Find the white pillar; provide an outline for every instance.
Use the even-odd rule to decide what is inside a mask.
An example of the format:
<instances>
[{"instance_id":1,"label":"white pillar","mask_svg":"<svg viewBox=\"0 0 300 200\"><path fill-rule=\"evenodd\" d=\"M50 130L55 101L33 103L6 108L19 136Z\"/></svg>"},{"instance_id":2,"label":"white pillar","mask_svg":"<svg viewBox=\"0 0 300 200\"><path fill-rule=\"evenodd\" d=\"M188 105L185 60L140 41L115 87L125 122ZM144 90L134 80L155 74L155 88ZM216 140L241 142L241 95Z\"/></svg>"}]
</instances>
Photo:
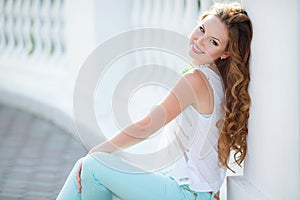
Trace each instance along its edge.
<instances>
[{"instance_id":1,"label":"white pillar","mask_svg":"<svg viewBox=\"0 0 300 200\"><path fill-rule=\"evenodd\" d=\"M300 54L299 50L300 46L299 41L300 36L299 25L299 2L296 0L290 0L284 3L279 0L259 1L261 0L252 0L246 2L245 6L252 20L254 32L252 51L251 70L251 80L250 91L252 99L251 111L249 124L248 147L248 153L244 170L244 176L240 177L228 177L228 199L232 200L263 199L281 200L282 199L300 199L299 152L299 132L300 110L299 106L300 102L300 77L299 62Z\"/></svg>"}]
</instances>

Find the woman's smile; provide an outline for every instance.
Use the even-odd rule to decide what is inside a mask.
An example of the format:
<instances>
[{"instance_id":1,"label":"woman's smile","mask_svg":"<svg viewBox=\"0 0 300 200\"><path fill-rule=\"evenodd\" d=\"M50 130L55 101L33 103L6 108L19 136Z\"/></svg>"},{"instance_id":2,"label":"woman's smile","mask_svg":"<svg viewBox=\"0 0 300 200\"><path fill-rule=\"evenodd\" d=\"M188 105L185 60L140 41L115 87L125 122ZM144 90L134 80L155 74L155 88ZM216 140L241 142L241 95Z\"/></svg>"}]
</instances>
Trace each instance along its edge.
<instances>
[{"instance_id":1,"label":"woman's smile","mask_svg":"<svg viewBox=\"0 0 300 200\"><path fill-rule=\"evenodd\" d=\"M195 39L192 45L192 51L193 49L194 53L199 54L204 54L204 51L203 51L198 47L196 43L197 43Z\"/></svg>"}]
</instances>

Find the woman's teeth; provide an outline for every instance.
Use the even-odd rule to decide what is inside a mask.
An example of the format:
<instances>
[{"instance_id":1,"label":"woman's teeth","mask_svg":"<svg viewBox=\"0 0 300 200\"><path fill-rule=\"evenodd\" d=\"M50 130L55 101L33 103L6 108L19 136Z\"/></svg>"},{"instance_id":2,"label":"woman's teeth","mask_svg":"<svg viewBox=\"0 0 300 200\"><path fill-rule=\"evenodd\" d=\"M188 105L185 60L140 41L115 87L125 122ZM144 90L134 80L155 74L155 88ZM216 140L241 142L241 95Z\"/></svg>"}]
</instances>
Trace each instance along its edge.
<instances>
[{"instance_id":1,"label":"woman's teeth","mask_svg":"<svg viewBox=\"0 0 300 200\"><path fill-rule=\"evenodd\" d=\"M193 49L195 52L195 53L199 54L203 54L204 52L200 49L198 48L195 42L193 44Z\"/></svg>"}]
</instances>

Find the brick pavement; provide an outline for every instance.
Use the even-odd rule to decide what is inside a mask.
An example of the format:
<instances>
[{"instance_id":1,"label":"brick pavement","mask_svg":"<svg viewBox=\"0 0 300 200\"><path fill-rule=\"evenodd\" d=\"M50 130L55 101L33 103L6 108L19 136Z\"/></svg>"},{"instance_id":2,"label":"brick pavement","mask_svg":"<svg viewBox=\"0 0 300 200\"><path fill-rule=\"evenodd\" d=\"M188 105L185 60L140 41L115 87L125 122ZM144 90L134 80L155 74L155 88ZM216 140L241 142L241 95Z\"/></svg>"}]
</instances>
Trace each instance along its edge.
<instances>
[{"instance_id":1,"label":"brick pavement","mask_svg":"<svg viewBox=\"0 0 300 200\"><path fill-rule=\"evenodd\" d=\"M21 111L0 105L0 194L0 200L13 200L17 199L28 200L44 200L55 199L67 176L73 165L78 158L86 154L86 151L82 145L62 130L49 122Z\"/></svg>"}]
</instances>

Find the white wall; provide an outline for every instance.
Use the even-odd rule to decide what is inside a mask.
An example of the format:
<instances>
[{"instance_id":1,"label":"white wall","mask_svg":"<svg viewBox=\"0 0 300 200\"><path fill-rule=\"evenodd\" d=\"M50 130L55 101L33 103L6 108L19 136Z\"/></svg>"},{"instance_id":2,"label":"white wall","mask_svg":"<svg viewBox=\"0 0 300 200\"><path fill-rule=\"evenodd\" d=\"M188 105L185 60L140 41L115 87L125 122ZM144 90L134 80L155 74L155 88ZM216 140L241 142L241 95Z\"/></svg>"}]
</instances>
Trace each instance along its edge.
<instances>
[{"instance_id":1,"label":"white wall","mask_svg":"<svg viewBox=\"0 0 300 200\"><path fill-rule=\"evenodd\" d=\"M228 196L229 200L240 199L299 199L300 195L299 174L299 120L299 81L300 77L299 64L299 2L296 0L291 0L284 3L278 0L266 1L252 0L247 2L246 7L249 14L252 19L254 32L251 65L251 80L250 91L252 99L251 114L249 124L249 132L248 141L249 145L248 154L245 164L244 177L230 177L228 180Z\"/></svg>"}]
</instances>

